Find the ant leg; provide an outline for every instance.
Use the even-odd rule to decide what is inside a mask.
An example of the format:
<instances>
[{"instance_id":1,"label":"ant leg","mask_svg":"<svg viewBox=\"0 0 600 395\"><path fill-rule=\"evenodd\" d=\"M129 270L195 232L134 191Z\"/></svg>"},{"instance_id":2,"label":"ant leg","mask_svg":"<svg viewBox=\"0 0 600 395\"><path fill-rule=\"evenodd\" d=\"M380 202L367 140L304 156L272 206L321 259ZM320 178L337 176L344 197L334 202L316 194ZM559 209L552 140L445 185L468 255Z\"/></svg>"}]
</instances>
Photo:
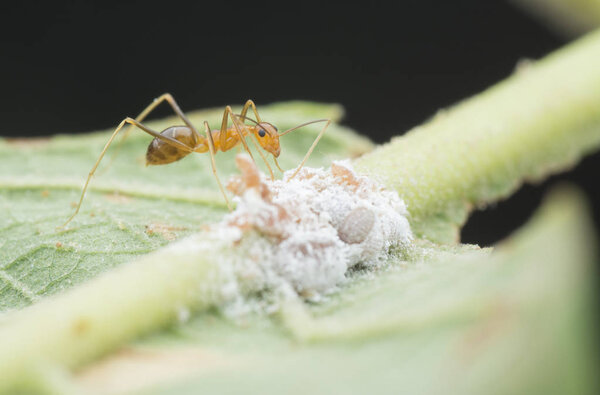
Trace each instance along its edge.
<instances>
[{"instance_id":1,"label":"ant leg","mask_svg":"<svg viewBox=\"0 0 600 395\"><path fill-rule=\"evenodd\" d=\"M280 166L278 163L277 159L274 156L273 158L274 162L277 168L279 169L281 173L284 173L284 171Z\"/></svg>"},{"instance_id":2,"label":"ant leg","mask_svg":"<svg viewBox=\"0 0 600 395\"><path fill-rule=\"evenodd\" d=\"M271 180L274 181L274 175L273 171L268 162L261 149L260 148L258 143L251 138L251 140L259 154L265 163L269 171L271 176Z\"/></svg>"},{"instance_id":3,"label":"ant leg","mask_svg":"<svg viewBox=\"0 0 600 395\"><path fill-rule=\"evenodd\" d=\"M303 166L309 157L324 133L331 122L331 120L327 120L327 122L324 127L316 138L311 146L300 164L292 175L288 180L288 181L292 179L296 176Z\"/></svg>"},{"instance_id":4,"label":"ant leg","mask_svg":"<svg viewBox=\"0 0 600 395\"><path fill-rule=\"evenodd\" d=\"M121 122L115 130L107 142L94 165L89 173L85 183L78 203L75 211L60 228L64 228L76 215L79 211L83 201L89 183L96 170L109 147L121 129L127 124L138 127L142 130L156 138L158 138L167 143L181 149L191 152L193 152L193 149L177 140L162 135L150 129L133 119L128 117Z\"/></svg>"},{"instance_id":5,"label":"ant leg","mask_svg":"<svg viewBox=\"0 0 600 395\"><path fill-rule=\"evenodd\" d=\"M232 122L242 144L254 162L255 160L250 150L244 137L244 132L248 133L244 125L239 123L239 122L232 110L230 106L226 106L226 108L224 112L219 135L220 143L221 150L227 150L227 138L228 136L227 131L227 127L229 118L231 118Z\"/></svg>"},{"instance_id":6,"label":"ant leg","mask_svg":"<svg viewBox=\"0 0 600 395\"><path fill-rule=\"evenodd\" d=\"M158 106L166 100L177 116L193 131L194 140L196 145L198 142L198 132L183 112L171 94L165 93L152 101L135 119L136 122L141 122ZM124 132L122 137L119 141L114 153L111 158L109 164L105 167L104 171L110 167L112 163L119 153L123 143L133 128L133 123Z\"/></svg>"},{"instance_id":7,"label":"ant leg","mask_svg":"<svg viewBox=\"0 0 600 395\"><path fill-rule=\"evenodd\" d=\"M253 111L256 118L257 124L262 122L259 114L255 104L252 100L247 100L241 112L240 117L245 120L248 109L251 107ZM263 159L268 168L271 175L271 179L274 180L274 174L270 166L267 161L262 152L255 143L255 146ZM283 173L283 171L279 165L275 157L273 156L274 162L279 170Z\"/></svg>"},{"instance_id":8,"label":"ant leg","mask_svg":"<svg viewBox=\"0 0 600 395\"><path fill-rule=\"evenodd\" d=\"M257 123L261 123L262 122L258 113L255 103L251 100L247 100L240 114L241 118L245 118L249 107L252 107L253 111L255 115Z\"/></svg>"},{"instance_id":9,"label":"ant leg","mask_svg":"<svg viewBox=\"0 0 600 395\"><path fill-rule=\"evenodd\" d=\"M141 122L158 106L166 100L174 112L185 124L188 127L194 132L194 136L198 136L198 132L195 128L191 122L180 108L176 101L170 93L165 93L160 96L152 101L134 120L138 122ZM123 139L125 138L133 128L133 124L125 131Z\"/></svg>"},{"instance_id":10,"label":"ant leg","mask_svg":"<svg viewBox=\"0 0 600 395\"><path fill-rule=\"evenodd\" d=\"M207 136L207 139L209 147L209 151L211 160L212 171L215 178L226 202L229 211L233 211L228 198L219 178L216 169L215 154L215 150L214 143L211 131L207 121L204 122L205 128L205 132Z\"/></svg>"},{"instance_id":11,"label":"ant leg","mask_svg":"<svg viewBox=\"0 0 600 395\"><path fill-rule=\"evenodd\" d=\"M228 120L230 117L234 125L236 131L239 136L240 141L255 163L257 163L253 156L251 152L245 139L243 131L248 134L245 124L239 122L238 116L234 114L230 106L227 106L224 113L221 127L220 132L220 146L222 150L226 147L227 131L227 126ZM272 180L274 180L274 174L267 160L259 147L257 146L255 141L251 139L257 150L259 154L265 163L271 175Z\"/></svg>"}]
</instances>

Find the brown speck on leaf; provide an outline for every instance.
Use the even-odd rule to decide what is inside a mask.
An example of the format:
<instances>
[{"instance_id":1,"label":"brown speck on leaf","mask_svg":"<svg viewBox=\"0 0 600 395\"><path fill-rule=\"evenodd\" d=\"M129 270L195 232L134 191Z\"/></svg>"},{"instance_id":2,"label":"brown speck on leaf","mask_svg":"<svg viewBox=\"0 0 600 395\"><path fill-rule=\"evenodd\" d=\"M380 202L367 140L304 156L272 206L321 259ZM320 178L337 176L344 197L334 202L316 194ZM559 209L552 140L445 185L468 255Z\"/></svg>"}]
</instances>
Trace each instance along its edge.
<instances>
[{"instance_id":1,"label":"brown speck on leaf","mask_svg":"<svg viewBox=\"0 0 600 395\"><path fill-rule=\"evenodd\" d=\"M501 301L498 301L488 307L487 311L484 311L478 321L461 337L457 347L457 353L463 365L462 366L474 363L481 354L488 348L492 346L510 331L514 329L513 314L509 306Z\"/></svg>"},{"instance_id":2,"label":"brown speck on leaf","mask_svg":"<svg viewBox=\"0 0 600 395\"><path fill-rule=\"evenodd\" d=\"M63 247L63 246L62 242L58 241L55 245L57 249L59 249Z\"/></svg>"},{"instance_id":3,"label":"brown speck on leaf","mask_svg":"<svg viewBox=\"0 0 600 395\"><path fill-rule=\"evenodd\" d=\"M41 195L43 198L47 198L50 194L51 193L47 190L43 190L41 191Z\"/></svg>"},{"instance_id":4,"label":"brown speck on leaf","mask_svg":"<svg viewBox=\"0 0 600 395\"><path fill-rule=\"evenodd\" d=\"M79 318L74 322L72 326L72 330L75 335L82 335L89 331L90 327L90 323L87 319L83 318Z\"/></svg>"},{"instance_id":5,"label":"brown speck on leaf","mask_svg":"<svg viewBox=\"0 0 600 395\"><path fill-rule=\"evenodd\" d=\"M71 208L76 208L78 204L76 203L78 202L71 202L70 204Z\"/></svg>"},{"instance_id":6,"label":"brown speck on leaf","mask_svg":"<svg viewBox=\"0 0 600 395\"><path fill-rule=\"evenodd\" d=\"M75 376L75 381L85 394L99 394L136 392L140 390L176 380L216 370L229 368L234 364L241 363L228 356L221 355L212 351L196 347L159 349L137 349L129 347L121 350L79 371Z\"/></svg>"},{"instance_id":7,"label":"brown speck on leaf","mask_svg":"<svg viewBox=\"0 0 600 395\"><path fill-rule=\"evenodd\" d=\"M522 58L518 60L517 61L514 70L515 73L520 74L531 71L533 66L535 65L535 60L534 60L527 58Z\"/></svg>"},{"instance_id":8,"label":"brown speck on leaf","mask_svg":"<svg viewBox=\"0 0 600 395\"><path fill-rule=\"evenodd\" d=\"M8 144L21 148L32 148L45 146L52 139L48 138L6 138L4 141Z\"/></svg>"},{"instance_id":9,"label":"brown speck on leaf","mask_svg":"<svg viewBox=\"0 0 600 395\"><path fill-rule=\"evenodd\" d=\"M149 235L159 234L160 235L167 240L171 241L176 239L177 235L173 232L186 230L188 228L182 227L177 227L162 223L151 223L144 228L146 228L145 232Z\"/></svg>"},{"instance_id":10,"label":"brown speck on leaf","mask_svg":"<svg viewBox=\"0 0 600 395\"><path fill-rule=\"evenodd\" d=\"M116 192L104 195L105 199L113 203L122 204L126 204L131 202L132 198L127 196L122 195Z\"/></svg>"},{"instance_id":11,"label":"brown speck on leaf","mask_svg":"<svg viewBox=\"0 0 600 395\"><path fill-rule=\"evenodd\" d=\"M301 291L300 292L300 296L305 299L308 300L315 298L317 296L315 292L312 290L303 290Z\"/></svg>"}]
</instances>

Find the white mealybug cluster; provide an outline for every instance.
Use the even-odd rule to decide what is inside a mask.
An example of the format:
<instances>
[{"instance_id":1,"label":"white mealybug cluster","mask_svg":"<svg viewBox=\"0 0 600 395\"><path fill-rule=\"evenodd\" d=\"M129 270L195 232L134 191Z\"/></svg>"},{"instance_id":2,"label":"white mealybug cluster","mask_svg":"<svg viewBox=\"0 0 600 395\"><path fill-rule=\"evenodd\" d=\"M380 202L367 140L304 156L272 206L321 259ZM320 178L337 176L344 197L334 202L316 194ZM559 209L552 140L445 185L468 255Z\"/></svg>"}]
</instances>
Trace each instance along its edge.
<instances>
[{"instance_id":1,"label":"white mealybug cluster","mask_svg":"<svg viewBox=\"0 0 600 395\"><path fill-rule=\"evenodd\" d=\"M355 174L349 161L334 162L329 170L304 168L292 179L287 179L292 172L286 172L282 180L269 181L259 172L249 157L241 155L235 160L242 171L242 176L232 180L227 187L236 194L237 209L225 218L223 226L237 227L245 232L252 231L261 235L269 243L260 243L260 250L252 253L266 282L279 281L286 283L299 294L306 297L316 297L329 292L344 280L347 270L359 263L367 267L381 264L392 247L408 244L412 238L405 205L395 192L388 191L366 177Z\"/></svg>"},{"instance_id":2,"label":"white mealybug cluster","mask_svg":"<svg viewBox=\"0 0 600 395\"><path fill-rule=\"evenodd\" d=\"M333 291L345 280L348 270L359 264L363 267L374 268L384 263L392 248L408 248L412 238L405 205L396 192L386 190L375 182L354 172L349 161L334 162L329 169L303 168L293 179L289 178L293 172L286 172L282 180L269 180L260 172L249 156L241 154L236 157L236 163L242 174L231 179L226 187L235 194L236 209L204 232L175 244L173 248L185 248L191 254L214 255L218 273L211 281L220 299L240 313L248 309L248 295L298 295L303 298L314 300ZM277 299L264 302L262 307L277 308Z\"/></svg>"}]
</instances>

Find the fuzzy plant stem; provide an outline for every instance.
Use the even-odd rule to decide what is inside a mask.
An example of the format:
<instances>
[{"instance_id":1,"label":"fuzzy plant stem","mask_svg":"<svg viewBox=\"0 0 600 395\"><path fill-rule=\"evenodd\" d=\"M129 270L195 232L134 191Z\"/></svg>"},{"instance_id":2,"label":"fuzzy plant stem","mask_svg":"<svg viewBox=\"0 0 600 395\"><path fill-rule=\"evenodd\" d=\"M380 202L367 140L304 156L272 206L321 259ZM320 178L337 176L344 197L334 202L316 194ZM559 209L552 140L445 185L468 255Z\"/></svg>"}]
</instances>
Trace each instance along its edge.
<instances>
[{"instance_id":1,"label":"fuzzy plant stem","mask_svg":"<svg viewBox=\"0 0 600 395\"><path fill-rule=\"evenodd\" d=\"M417 235L434 241L450 243L457 241L459 229L473 206L480 207L508 196L525 181L541 180L549 174L570 168L585 154L595 150L600 144L600 30L589 35L539 61L522 63L508 79L475 96L439 113L429 121L358 159L355 164L360 171L377 178L389 187L396 190L405 201L412 217L411 224Z\"/></svg>"},{"instance_id":2,"label":"fuzzy plant stem","mask_svg":"<svg viewBox=\"0 0 600 395\"><path fill-rule=\"evenodd\" d=\"M600 33L596 33L520 71L506 81L438 116L428 123L357 161L358 167L399 191L411 210L413 225L419 234L439 239L453 237L450 228L464 222L468 206L496 200L514 190L522 180L539 178L550 171L565 168L596 147L600 141ZM0 329L0 391L10 392L17 385L27 387L34 377L44 377L43 371L58 367L71 369L100 356L136 337L176 322L180 311L199 311L220 302L218 264L219 250L210 256L193 254L174 243L131 264L119 268L57 297L49 298L28 308L5 316Z\"/></svg>"},{"instance_id":3,"label":"fuzzy plant stem","mask_svg":"<svg viewBox=\"0 0 600 395\"><path fill-rule=\"evenodd\" d=\"M565 35L570 36L575 36L592 30L600 26L600 0L509 0L517 5L529 11L554 28Z\"/></svg>"}]
</instances>

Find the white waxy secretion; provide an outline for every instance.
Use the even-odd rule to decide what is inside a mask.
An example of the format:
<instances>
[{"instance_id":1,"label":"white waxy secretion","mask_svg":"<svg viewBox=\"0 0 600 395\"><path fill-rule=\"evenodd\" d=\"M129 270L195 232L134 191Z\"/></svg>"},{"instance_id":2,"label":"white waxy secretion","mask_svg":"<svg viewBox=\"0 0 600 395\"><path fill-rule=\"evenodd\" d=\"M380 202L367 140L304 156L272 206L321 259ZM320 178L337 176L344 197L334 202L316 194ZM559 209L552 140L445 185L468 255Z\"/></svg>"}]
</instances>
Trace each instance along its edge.
<instances>
[{"instance_id":1,"label":"white waxy secretion","mask_svg":"<svg viewBox=\"0 0 600 395\"><path fill-rule=\"evenodd\" d=\"M317 298L332 291L343 281L348 270L360 262L363 267L376 267L384 263L391 248L407 246L412 238L405 205L395 192L386 190L370 179L356 174L348 161L334 162L329 169L304 168L292 179L288 179L292 172L286 172L282 180L271 181L261 174L248 156L240 153L235 161L243 174L229 181L228 187L236 196L237 207L219 223L212 225L209 232L182 242L199 254L205 254L218 248L229 253L220 256L218 264L225 280L222 290L228 300L243 299L244 295L266 290L274 290L285 293L292 292L306 298Z\"/></svg>"}]
</instances>

